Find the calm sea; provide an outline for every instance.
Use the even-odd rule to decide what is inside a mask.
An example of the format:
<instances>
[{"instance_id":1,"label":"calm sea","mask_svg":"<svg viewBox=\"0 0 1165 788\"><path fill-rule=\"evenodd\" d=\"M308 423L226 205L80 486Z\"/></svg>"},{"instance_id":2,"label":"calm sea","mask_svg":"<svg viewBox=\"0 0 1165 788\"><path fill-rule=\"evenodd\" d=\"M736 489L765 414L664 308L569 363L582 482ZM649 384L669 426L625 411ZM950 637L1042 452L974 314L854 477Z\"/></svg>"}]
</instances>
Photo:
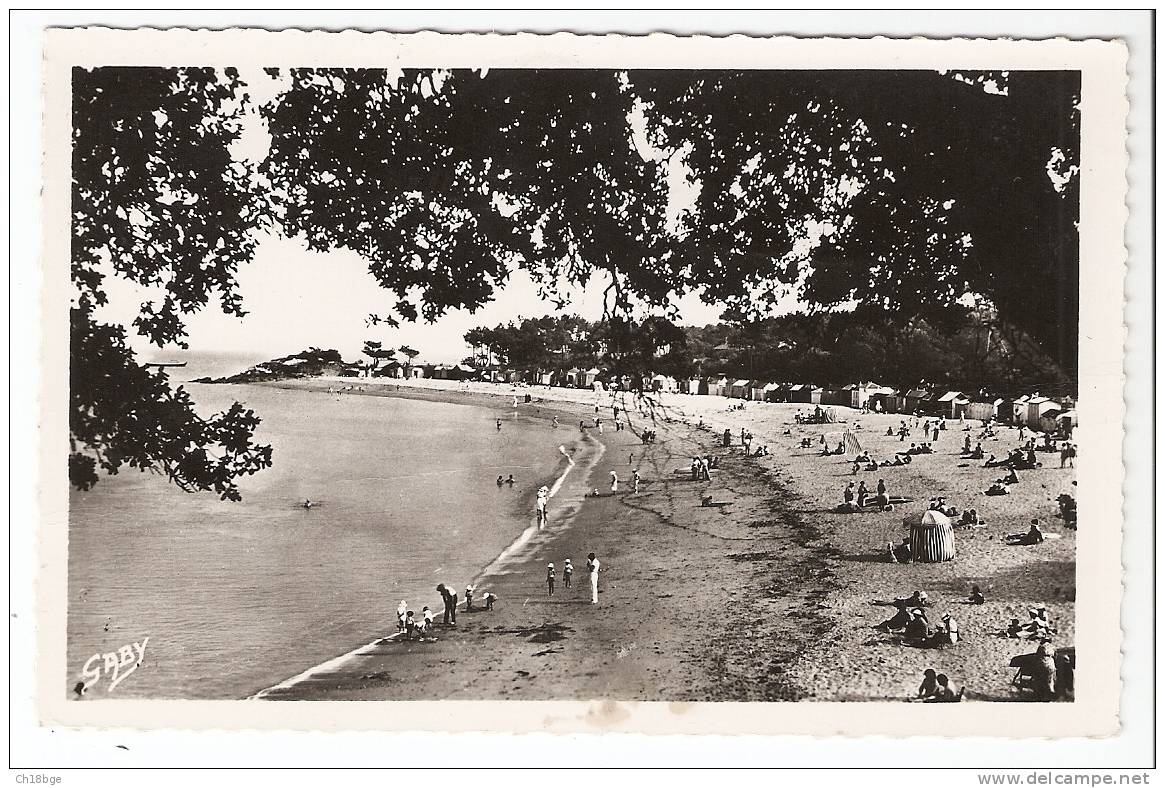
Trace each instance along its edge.
<instances>
[{"instance_id":1,"label":"calm sea","mask_svg":"<svg viewBox=\"0 0 1165 788\"><path fill-rule=\"evenodd\" d=\"M402 598L419 614L423 604L440 611L437 582L456 583L459 591L531 523L529 493L561 472L558 446L578 433L548 428L546 421L486 407L366 396L338 395L257 387L186 384L203 412L212 413L239 399L263 417L257 438L274 446L274 467L242 481L242 503L221 502L212 494L185 494L161 477L129 470L104 479L91 491L70 494L67 691L89 657L150 637L143 666L109 693L103 680L85 697L240 698L395 630L395 609ZM176 373L177 380L236 372L257 359L202 357ZM494 479L513 474L518 484L498 489ZM306 497L321 504L310 511L298 506ZM505 423L499 434L493 422L500 415Z\"/></svg>"}]
</instances>

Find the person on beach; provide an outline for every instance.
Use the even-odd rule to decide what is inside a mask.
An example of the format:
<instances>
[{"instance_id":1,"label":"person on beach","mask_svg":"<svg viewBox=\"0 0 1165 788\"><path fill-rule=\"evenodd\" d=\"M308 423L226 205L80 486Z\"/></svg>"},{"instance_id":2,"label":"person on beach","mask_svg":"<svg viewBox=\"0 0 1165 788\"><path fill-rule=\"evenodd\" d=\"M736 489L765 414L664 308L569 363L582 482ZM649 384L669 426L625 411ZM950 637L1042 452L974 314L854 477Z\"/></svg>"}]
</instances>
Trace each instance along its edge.
<instances>
[{"instance_id":1,"label":"person on beach","mask_svg":"<svg viewBox=\"0 0 1165 788\"><path fill-rule=\"evenodd\" d=\"M511 473L505 481L505 482L511 489L515 483L515 479Z\"/></svg>"},{"instance_id":2,"label":"person on beach","mask_svg":"<svg viewBox=\"0 0 1165 788\"><path fill-rule=\"evenodd\" d=\"M422 610L422 637L430 637L434 626L434 616L429 606L424 606Z\"/></svg>"},{"instance_id":3,"label":"person on beach","mask_svg":"<svg viewBox=\"0 0 1165 788\"><path fill-rule=\"evenodd\" d=\"M504 485L504 480L502 475L499 475L496 480L496 484L499 489Z\"/></svg>"},{"instance_id":4,"label":"person on beach","mask_svg":"<svg viewBox=\"0 0 1165 788\"><path fill-rule=\"evenodd\" d=\"M466 612L473 612L473 599L475 588L471 585L467 585L464 594L466 606Z\"/></svg>"},{"instance_id":5,"label":"person on beach","mask_svg":"<svg viewBox=\"0 0 1165 788\"><path fill-rule=\"evenodd\" d=\"M632 476L633 492L638 493L640 489L640 485L641 479L638 469L635 469Z\"/></svg>"},{"instance_id":6,"label":"person on beach","mask_svg":"<svg viewBox=\"0 0 1165 788\"><path fill-rule=\"evenodd\" d=\"M444 604L444 609L443 624L456 626L456 616L457 594L443 583L437 586L436 589L441 596Z\"/></svg>"},{"instance_id":7,"label":"person on beach","mask_svg":"<svg viewBox=\"0 0 1165 788\"><path fill-rule=\"evenodd\" d=\"M634 452L630 453L629 452L628 465L632 465L634 461Z\"/></svg>"},{"instance_id":8,"label":"person on beach","mask_svg":"<svg viewBox=\"0 0 1165 788\"><path fill-rule=\"evenodd\" d=\"M590 579L591 591L591 604L597 604L598 600L598 579L600 568L600 563L594 552L588 554L588 560L587 567Z\"/></svg>"},{"instance_id":9,"label":"person on beach","mask_svg":"<svg viewBox=\"0 0 1165 788\"><path fill-rule=\"evenodd\" d=\"M547 571L546 580L548 591L548 596L553 596L555 584L555 567L552 561L547 566Z\"/></svg>"},{"instance_id":10,"label":"person on beach","mask_svg":"<svg viewBox=\"0 0 1165 788\"><path fill-rule=\"evenodd\" d=\"M858 508L864 508L869 492L863 479L859 484L856 494L856 500Z\"/></svg>"},{"instance_id":11,"label":"person on beach","mask_svg":"<svg viewBox=\"0 0 1165 788\"><path fill-rule=\"evenodd\" d=\"M566 558L564 561L563 570L563 585L565 589L570 589L573 571L572 563L570 558Z\"/></svg>"},{"instance_id":12,"label":"person on beach","mask_svg":"<svg viewBox=\"0 0 1165 788\"><path fill-rule=\"evenodd\" d=\"M549 487L543 486L538 489L536 506L539 528L545 527L548 522L548 507Z\"/></svg>"},{"instance_id":13,"label":"person on beach","mask_svg":"<svg viewBox=\"0 0 1165 788\"><path fill-rule=\"evenodd\" d=\"M975 605L980 605L985 603L985 597L978 585L973 585L969 599L969 603Z\"/></svg>"},{"instance_id":14,"label":"person on beach","mask_svg":"<svg viewBox=\"0 0 1165 788\"><path fill-rule=\"evenodd\" d=\"M1039 526L1038 519L1033 518L1028 532L1024 533L1009 534L1005 536L1006 544L1013 545L1029 546L1039 544L1045 541L1045 537Z\"/></svg>"},{"instance_id":15,"label":"person on beach","mask_svg":"<svg viewBox=\"0 0 1165 788\"><path fill-rule=\"evenodd\" d=\"M938 687L936 676L936 670L929 668L924 671L924 677L916 695L916 699L926 700L934 696Z\"/></svg>"},{"instance_id":16,"label":"person on beach","mask_svg":"<svg viewBox=\"0 0 1165 788\"><path fill-rule=\"evenodd\" d=\"M949 678L944 674L937 674L936 679L937 687L935 693L929 698L924 702L942 703L947 702L957 702L961 695L957 695L949 685Z\"/></svg>"},{"instance_id":17,"label":"person on beach","mask_svg":"<svg viewBox=\"0 0 1165 788\"><path fill-rule=\"evenodd\" d=\"M417 628L414 611L409 610L406 614L404 622L405 636L406 640L412 640L417 632Z\"/></svg>"},{"instance_id":18,"label":"person on beach","mask_svg":"<svg viewBox=\"0 0 1165 788\"><path fill-rule=\"evenodd\" d=\"M486 611L493 611L495 602L497 601L498 597L491 592L485 592L482 597Z\"/></svg>"},{"instance_id":19,"label":"person on beach","mask_svg":"<svg viewBox=\"0 0 1165 788\"><path fill-rule=\"evenodd\" d=\"M405 600L401 600L396 611L398 623L397 628L398 632L405 632L405 624L407 613L407 603Z\"/></svg>"},{"instance_id":20,"label":"person on beach","mask_svg":"<svg viewBox=\"0 0 1165 788\"><path fill-rule=\"evenodd\" d=\"M618 478L616 471L612 470L610 471L611 483L611 493L614 494L617 492Z\"/></svg>"},{"instance_id":21,"label":"person on beach","mask_svg":"<svg viewBox=\"0 0 1165 788\"><path fill-rule=\"evenodd\" d=\"M559 416L555 415L552 420L552 427L557 429L560 425L559 420Z\"/></svg>"},{"instance_id":22,"label":"person on beach","mask_svg":"<svg viewBox=\"0 0 1165 788\"><path fill-rule=\"evenodd\" d=\"M854 482L849 482L843 493L843 499L845 504L852 505L855 497Z\"/></svg>"},{"instance_id":23,"label":"person on beach","mask_svg":"<svg viewBox=\"0 0 1165 788\"><path fill-rule=\"evenodd\" d=\"M497 431L501 431L502 427L502 420L499 418L497 418L495 424L496 422L496 429Z\"/></svg>"}]
</instances>

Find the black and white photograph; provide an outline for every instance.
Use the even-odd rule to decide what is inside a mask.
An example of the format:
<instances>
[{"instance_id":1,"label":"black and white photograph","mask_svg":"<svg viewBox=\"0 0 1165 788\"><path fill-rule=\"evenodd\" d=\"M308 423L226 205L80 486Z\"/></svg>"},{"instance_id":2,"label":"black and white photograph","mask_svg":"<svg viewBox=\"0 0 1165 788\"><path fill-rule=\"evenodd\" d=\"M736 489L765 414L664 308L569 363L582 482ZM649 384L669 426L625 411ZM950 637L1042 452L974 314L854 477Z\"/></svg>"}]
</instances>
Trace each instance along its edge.
<instances>
[{"instance_id":1,"label":"black and white photograph","mask_svg":"<svg viewBox=\"0 0 1165 788\"><path fill-rule=\"evenodd\" d=\"M111 701L242 701L280 716L398 701L565 701L619 724L628 702L773 713L795 725L825 711L874 730L887 714L904 726L1005 718L1037 735L1115 731L1120 659L1120 397L1122 248L1124 85L1102 79L1125 68L1119 42L1035 42L968 58L967 42L896 58L839 41L812 56L721 39L684 55L682 39L629 43L587 59L585 42L554 38L488 42L314 34L247 51L234 37L203 59L188 39L157 32L141 58L96 58L76 30L59 33L59 133L45 136L66 180L56 193L68 224L45 229L64 252L44 264L62 286L44 308L63 336L58 435L44 462L59 474L59 537L63 648L42 683L63 713L94 720ZM679 53L652 61L652 43Z\"/></svg>"}]
</instances>

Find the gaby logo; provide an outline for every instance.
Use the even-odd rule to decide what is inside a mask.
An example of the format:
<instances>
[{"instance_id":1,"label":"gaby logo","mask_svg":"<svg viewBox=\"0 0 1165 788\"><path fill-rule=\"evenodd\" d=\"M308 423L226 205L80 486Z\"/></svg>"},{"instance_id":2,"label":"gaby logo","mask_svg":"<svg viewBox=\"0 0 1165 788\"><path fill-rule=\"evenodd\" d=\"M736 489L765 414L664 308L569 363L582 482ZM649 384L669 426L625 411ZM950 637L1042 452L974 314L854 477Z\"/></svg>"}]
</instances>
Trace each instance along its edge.
<instances>
[{"instance_id":1,"label":"gaby logo","mask_svg":"<svg viewBox=\"0 0 1165 788\"><path fill-rule=\"evenodd\" d=\"M118 684L134 672L141 665L149 639L148 635L142 641L123 646L118 651L94 654L86 661L81 671L82 686L78 688L79 692L84 692L95 686L105 677L109 680L108 692L112 692Z\"/></svg>"}]
</instances>

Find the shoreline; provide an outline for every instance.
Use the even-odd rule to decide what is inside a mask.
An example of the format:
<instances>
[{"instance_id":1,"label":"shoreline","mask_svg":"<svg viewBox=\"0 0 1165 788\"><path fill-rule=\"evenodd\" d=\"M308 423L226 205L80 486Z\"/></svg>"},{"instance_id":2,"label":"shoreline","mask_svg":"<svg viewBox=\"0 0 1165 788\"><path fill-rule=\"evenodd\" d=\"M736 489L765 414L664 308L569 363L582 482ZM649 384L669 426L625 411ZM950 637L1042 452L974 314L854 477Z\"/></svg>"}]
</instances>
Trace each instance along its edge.
<instances>
[{"instance_id":1,"label":"shoreline","mask_svg":"<svg viewBox=\"0 0 1165 788\"><path fill-rule=\"evenodd\" d=\"M438 629L438 643L380 642L337 670L323 672L272 699L390 699L839 700L906 700L916 688L924 666L947 672L970 700L1011 700L1009 658L1033 650L1035 644L1000 637L1001 626L1032 604L1046 603L1061 631L1053 646L1071 645L1074 632L1075 536L1052 520L1054 489L1076 475L1050 466L1023 474L1026 483L1002 499L978 498L991 471L959 461L954 428L936 446L936 453L907 466L854 477L843 459L819 456L817 438L852 428L877 458L902 448L884 429L899 422L898 414L865 414L839 407L847 423L796 426L791 416L809 405L748 403L743 411L729 409L738 399L657 394L651 411L633 411L634 431L656 425L658 444L627 443L637 432L605 432L607 451L587 474L585 489L604 488L608 469L630 474L623 451L629 446L644 474L644 491L582 500L572 528L550 528L532 544L520 547L487 587L501 598L492 614L470 613L459 628ZM520 406L590 418L596 403L626 405L629 394L436 381L336 381L293 382L295 389L357 384L369 394L484 404L530 393L534 401ZM943 564L892 565L884 560L885 542L901 537L902 515L924 507L929 494L943 494L964 509L977 505L990 528L957 534L959 558ZM873 630L886 613L875 601L909 593L919 587L935 598L934 621L945 611L957 616L965 635L959 647L941 650L912 649ZM880 476L917 503L895 512L842 515L834 511L842 485L864 477L870 485ZM544 565L568 555L576 562L576 586L567 600L545 598ZM1037 514L1053 538L1035 549L1004 546L1001 534L1019 530ZM585 554L593 550L604 563L598 607L580 598ZM743 426L774 452L766 457L745 457L738 440L727 450L715 439L726 428L736 435ZM687 458L712 453L724 461L709 483L685 479ZM972 581L983 585L989 602L971 609L962 603ZM702 507L698 499L706 493L726 506ZM1004 449L1015 433L1004 429L996 440ZM814 439L813 450L796 448L802 436Z\"/></svg>"},{"instance_id":2,"label":"shoreline","mask_svg":"<svg viewBox=\"0 0 1165 788\"><path fill-rule=\"evenodd\" d=\"M294 684L263 693L265 699L585 698L641 700L794 699L805 694L782 677L781 669L830 626L814 600L830 583L820 572L823 558L809 545L817 536L790 515L774 516L773 488L781 484L736 448L714 447L714 435L677 420L651 422L650 413L633 412L630 430L587 433L607 446L584 474L583 489L606 488L609 469L618 471L622 485L629 484L628 454L635 456L645 478L642 492L584 498L564 528L552 505L551 525L528 542L511 548L480 573L479 590L492 590L500 599L493 613L465 613L461 605L458 629L438 627L436 643L403 642L393 638L379 640L299 677ZM543 583L545 563L570 555L576 566L575 585L548 599ZM586 419L597 396L591 392L568 392L569 401L540 397L540 390L528 390L538 401L520 405L560 409ZM427 399L482 402L481 392L415 391L389 384L353 394L412 394ZM685 467L694 453L722 455L725 460L711 482L691 482ZM603 563L599 606L589 605L584 556L593 549ZM762 594L763 603L747 591L757 574L780 574L796 592ZM464 662L468 653L490 665L483 675L450 675L444 664ZM774 653L754 646L764 620L768 634L799 645ZM719 630L744 610L759 629L754 633L724 633ZM727 507L700 507L699 496L706 492L733 500ZM660 435L657 444L641 444L636 431L655 428ZM651 564L655 574L642 575L637 564ZM736 589L708 582L733 578ZM327 381L292 386L327 389ZM676 682L670 687L659 687L664 674ZM690 562L688 556L708 556L707 560ZM775 549L753 550L760 543Z\"/></svg>"}]
</instances>

